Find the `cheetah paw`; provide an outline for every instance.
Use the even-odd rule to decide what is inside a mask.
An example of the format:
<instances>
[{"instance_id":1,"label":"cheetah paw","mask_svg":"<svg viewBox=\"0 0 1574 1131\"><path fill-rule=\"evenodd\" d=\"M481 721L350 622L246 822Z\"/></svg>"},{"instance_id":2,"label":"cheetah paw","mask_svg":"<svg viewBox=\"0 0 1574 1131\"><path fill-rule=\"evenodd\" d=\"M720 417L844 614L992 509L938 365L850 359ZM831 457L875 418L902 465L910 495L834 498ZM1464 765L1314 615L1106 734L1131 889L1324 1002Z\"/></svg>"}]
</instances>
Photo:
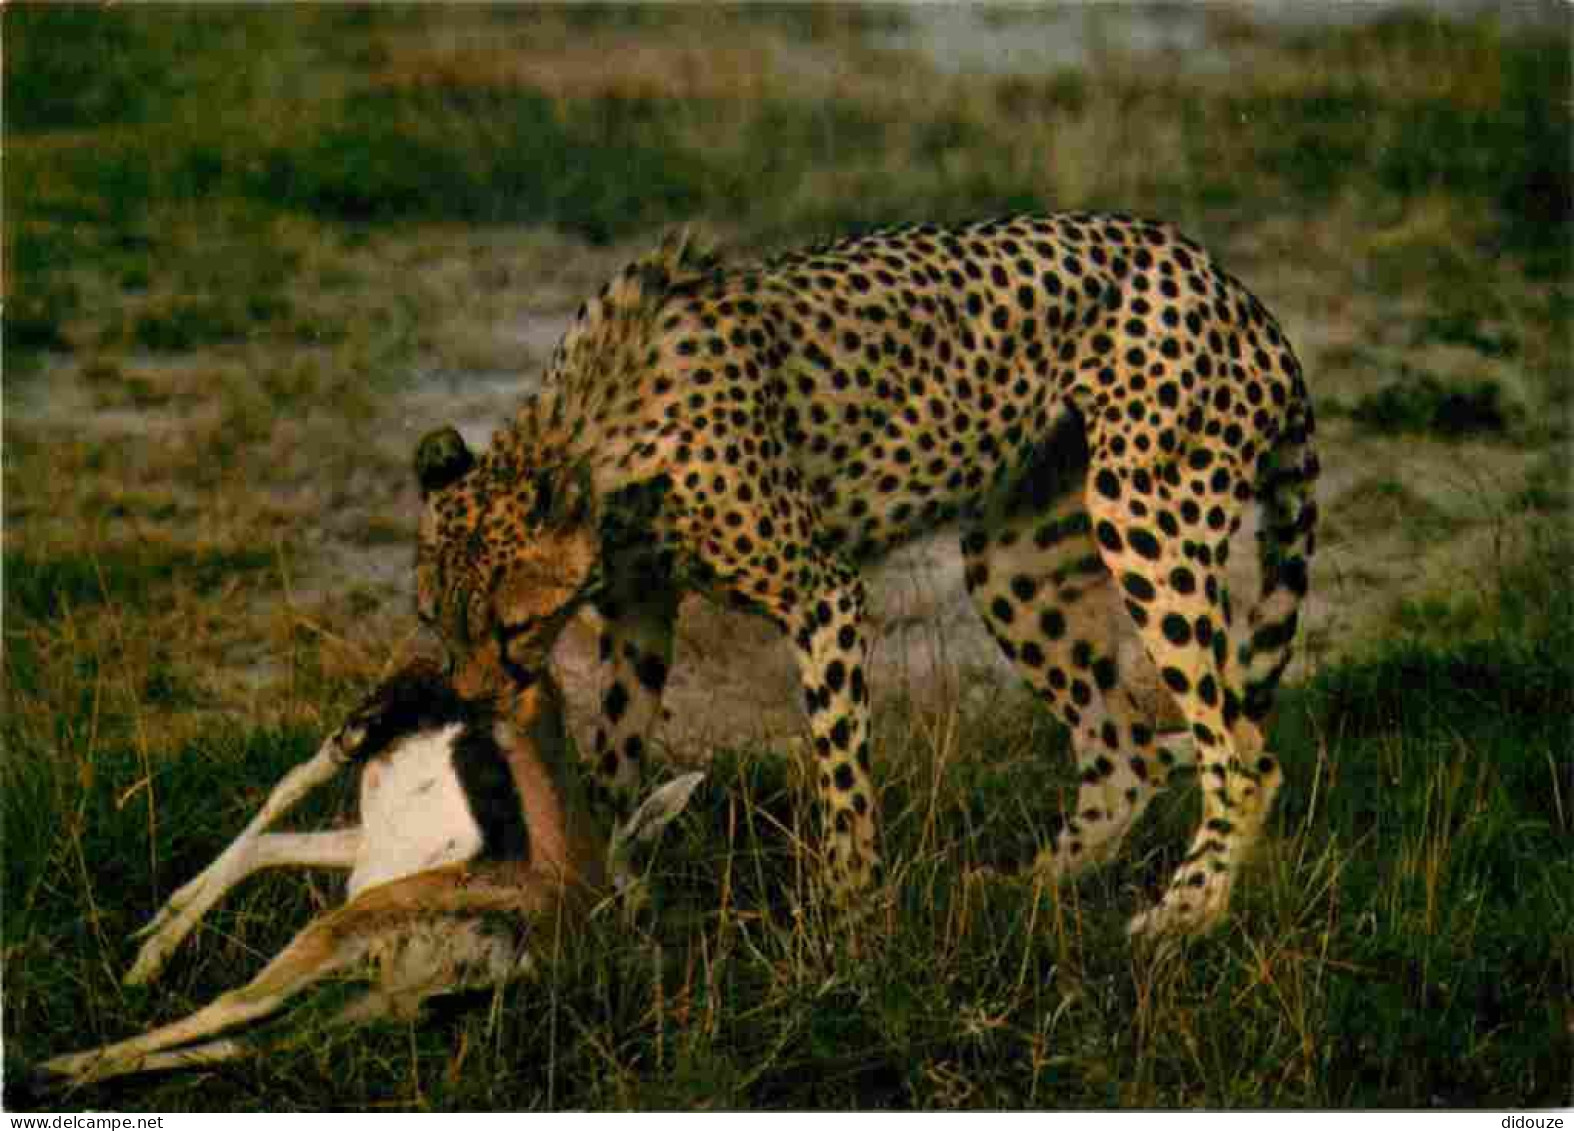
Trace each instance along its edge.
<instances>
[{"instance_id":1,"label":"cheetah paw","mask_svg":"<svg viewBox=\"0 0 1574 1131\"><path fill-rule=\"evenodd\" d=\"M1175 883L1157 906L1132 918L1128 926L1128 935L1133 938L1156 939L1200 936L1214 929L1224 918L1227 910L1230 884L1227 876L1219 875L1200 885Z\"/></svg>"},{"instance_id":2,"label":"cheetah paw","mask_svg":"<svg viewBox=\"0 0 1574 1131\"><path fill-rule=\"evenodd\" d=\"M1062 833L1052 847L1041 850L1034 859L1032 870L1035 878L1052 885L1071 881L1089 872L1107 865L1117 857L1131 823L1129 820L1116 825L1112 824L1097 830L1100 836L1085 832L1073 839Z\"/></svg>"}]
</instances>

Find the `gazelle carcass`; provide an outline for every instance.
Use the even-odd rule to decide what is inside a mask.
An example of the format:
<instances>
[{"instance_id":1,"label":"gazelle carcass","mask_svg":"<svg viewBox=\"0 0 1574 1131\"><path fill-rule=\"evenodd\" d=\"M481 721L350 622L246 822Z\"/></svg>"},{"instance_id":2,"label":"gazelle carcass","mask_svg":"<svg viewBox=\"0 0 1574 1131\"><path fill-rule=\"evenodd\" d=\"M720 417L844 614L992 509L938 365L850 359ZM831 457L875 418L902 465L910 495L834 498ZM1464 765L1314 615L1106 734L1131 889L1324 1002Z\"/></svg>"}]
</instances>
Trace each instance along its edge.
<instances>
[{"instance_id":1,"label":"gazelle carcass","mask_svg":"<svg viewBox=\"0 0 1574 1131\"><path fill-rule=\"evenodd\" d=\"M215 1034L275 1013L291 997L331 975L370 968L376 985L335 1017L335 1024L357 1024L388 1015L410 1016L432 995L495 986L529 973L551 952L551 942L622 884L629 849L654 835L682 809L703 774L690 773L658 789L608 840L589 815L564 733L560 692L545 671L500 714L486 697L466 698L432 666L417 661L384 682L311 759L288 772L241 835L202 873L178 891L139 934L148 936L125 980L136 985L154 980L177 945L231 888L260 869L284 866L349 869L345 904L315 919L251 981L183 1019L126 1040L48 1060L39 1067L44 1079L80 1084L120 1075L206 1064L247 1056L264 1047L245 1038L213 1039ZM350 766L360 769L360 827L316 833L268 833L264 830L312 790Z\"/></svg>"}]
</instances>

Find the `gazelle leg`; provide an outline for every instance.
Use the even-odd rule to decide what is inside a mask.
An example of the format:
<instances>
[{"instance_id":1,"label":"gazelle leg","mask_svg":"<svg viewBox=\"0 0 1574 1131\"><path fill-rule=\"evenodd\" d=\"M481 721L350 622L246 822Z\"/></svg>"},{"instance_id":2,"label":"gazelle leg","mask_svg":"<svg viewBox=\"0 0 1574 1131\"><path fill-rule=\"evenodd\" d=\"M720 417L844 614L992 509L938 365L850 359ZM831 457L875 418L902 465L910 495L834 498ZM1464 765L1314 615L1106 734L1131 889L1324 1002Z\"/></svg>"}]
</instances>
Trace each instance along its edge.
<instances>
[{"instance_id":1,"label":"gazelle leg","mask_svg":"<svg viewBox=\"0 0 1574 1131\"><path fill-rule=\"evenodd\" d=\"M290 998L328 976L366 961L374 954L395 957L391 988L373 992L397 1008L439 991L498 983L525 970L525 924L557 904L562 891L560 879L510 868L495 875L458 866L391 881L368 890L350 904L313 921L247 985L224 994L187 1017L130 1039L45 1061L39 1071L80 1084L187 1062L174 1053L154 1059L157 1055L275 1013ZM376 1004L350 1006L342 1020L354 1024L383 1012ZM213 1057L232 1058L261 1047L241 1041L213 1048Z\"/></svg>"},{"instance_id":2,"label":"gazelle leg","mask_svg":"<svg viewBox=\"0 0 1574 1131\"><path fill-rule=\"evenodd\" d=\"M345 908L316 920L305 929L247 985L224 994L187 1017L138 1036L87 1051L53 1058L40 1066L45 1073L71 1077L77 1084L143 1071L151 1055L269 1015L281 1007L288 998L330 974L362 960L376 936L371 932L346 931Z\"/></svg>"},{"instance_id":3,"label":"gazelle leg","mask_svg":"<svg viewBox=\"0 0 1574 1131\"><path fill-rule=\"evenodd\" d=\"M301 801L308 793L337 774L344 764L335 736L325 741L313 758L291 769L274 789L262 808L243 830L208 868L174 894L147 925L140 929L135 937L141 937L160 930L164 921L179 913L182 904L220 876L233 872L235 859L244 855L251 843L271 824Z\"/></svg>"},{"instance_id":4,"label":"gazelle leg","mask_svg":"<svg viewBox=\"0 0 1574 1131\"><path fill-rule=\"evenodd\" d=\"M278 833L266 834L254 840L247 856L247 875L270 868L291 867L351 870L362 841L362 830L356 826L331 831L314 833Z\"/></svg>"},{"instance_id":5,"label":"gazelle leg","mask_svg":"<svg viewBox=\"0 0 1574 1131\"><path fill-rule=\"evenodd\" d=\"M314 868L352 869L361 843L361 829L351 828L321 833L289 834L267 834L235 842L215 863L177 892L149 925L138 932L138 936L154 933L144 942L124 981L128 985L144 984L155 978L179 943L193 930L200 919L234 887L259 870L288 866Z\"/></svg>"},{"instance_id":6,"label":"gazelle leg","mask_svg":"<svg viewBox=\"0 0 1574 1131\"><path fill-rule=\"evenodd\" d=\"M312 758L286 773L256 816L214 862L167 900L150 922L131 938L147 938L126 976L126 985L142 985L158 975L171 953L226 892L259 868L272 865L252 863L261 833L312 791L338 773L345 763L336 738L329 738ZM326 860L305 859L300 863L306 867L351 868L351 861L339 859L343 853L330 853ZM348 846L349 856L354 857L354 846ZM343 834L322 834L336 838Z\"/></svg>"},{"instance_id":7,"label":"gazelle leg","mask_svg":"<svg viewBox=\"0 0 1574 1131\"><path fill-rule=\"evenodd\" d=\"M184 1069L227 1062L252 1056L264 1051L268 1045L239 1038L221 1038L215 1040L168 1051L149 1054L141 1059L135 1070L139 1072L155 1072ZM82 1083L106 1077L83 1078Z\"/></svg>"},{"instance_id":8,"label":"gazelle leg","mask_svg":"<svg viewBox=\"0 0 1574 1131\"><path fill-rule=\"evenodd\" d=\"M299 1034L281 1034L271 1038L224 1037L143 1055L135 1065L121 1071L142 1073L178 1070L234 1061L285 1049L299 1040ZM387 1019L403 1020L415 1017L426 998L442 992L443 986L434 983L423 992L409 988L397 993L380 986L374 987L353 999L326 1023L333 1029L353 1028ZM80 1084L105 1079L119 1072L79 1078Z\"/></svg>"},{"instance_id":9,"label":"gazelle leg","mask_svg":"<svg viewBox=\"0 0 1574 1131\"><path fill-rule=\"evenodd\" d=\"M290 1044L289 1036L274 1040L254 1040L243 1037L224 1037L200 1043L148 1054L142 1057L131 1071L140 1073L178 1070L234 1061L270 1052ZM406 1015L401 1001L374 989L356 998L329 1022L330 1027L343 1028L372 1023L385 1017ZM108 1078L108 1075L82 1078L82 1083Z\"/></svg>"},{"instance_id":10,"label":"gazelle leg","mask_svg":"<svg viewBox=\"0 0 1574 1131\"><path fill-rule=\"evenodd\" d=\"M293 1042L289 1034L271 1040L240 1037L225 1037L145 1055L135 1067L136 1072L171 1071L239 1060L285 1048ZM378 988L373 988L351 1001L327 1023L332 1028L346 1028L369 1024L387 1017L407 1017L419 1008L419 1001L393 996Z\"/></svg>"}]
</instances>

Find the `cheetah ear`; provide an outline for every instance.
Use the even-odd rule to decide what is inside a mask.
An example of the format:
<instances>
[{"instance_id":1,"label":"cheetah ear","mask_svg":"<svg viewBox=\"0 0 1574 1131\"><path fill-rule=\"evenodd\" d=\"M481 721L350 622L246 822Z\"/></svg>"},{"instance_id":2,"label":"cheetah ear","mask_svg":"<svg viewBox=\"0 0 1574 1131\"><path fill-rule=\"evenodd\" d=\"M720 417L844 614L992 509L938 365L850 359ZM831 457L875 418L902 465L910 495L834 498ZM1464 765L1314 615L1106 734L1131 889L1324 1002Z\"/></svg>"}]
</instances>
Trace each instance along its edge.
<instances>
[{"instance_id":1,"label":"cheetah ear","mask_svg":"<svg viewBox=\"0 0 1574 1131\"><path fill-rule=\"evenodd\" d=\"M449 426L428 433L419 442L415 457L415 470L423 501L433 493L444 489L468 473L475 466L475 458L456 429Z\"/></svg>"},{"instance_id":2,"label":"cheetah ear","mask_svg":"<svg viewBox=\"0 0 1574 1131\"><path fill-rule=\"evenodd\" d=\"M564 528L594 524L597 506L593 479L588 461L580 460L566 467L558 467L539 472L533 477L534 501L529 517L534 522L554 528Z\"/></svg>"},{"instance_id":3,"label":"cheetah ear","mask_svg":"<svg viewBox=\"0 0 1574 1131\"><path fill-rule=\"evenodd\" d=\"M647 295L664 295L674 286L693 281L718 270L721 265L721 257L687 227L666 233L657 249L633 265Z\"/></svg>"}]
</instances>

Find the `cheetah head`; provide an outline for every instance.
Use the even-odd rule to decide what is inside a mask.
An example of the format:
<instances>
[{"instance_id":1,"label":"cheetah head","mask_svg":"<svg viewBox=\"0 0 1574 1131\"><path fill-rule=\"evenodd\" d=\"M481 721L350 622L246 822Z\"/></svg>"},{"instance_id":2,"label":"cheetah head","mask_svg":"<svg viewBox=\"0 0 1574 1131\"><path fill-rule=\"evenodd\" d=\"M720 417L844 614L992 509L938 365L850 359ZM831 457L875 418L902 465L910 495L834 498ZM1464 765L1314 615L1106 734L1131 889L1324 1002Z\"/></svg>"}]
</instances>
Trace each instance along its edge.
<instances>
[{"instance_id":1,"label":"cheetah head","mask_svg":"<svg viewBox=\"0 0 1574 1131\"><path fill-rule=\"evenodd\" d=\"M601 545L597 529L596 500L588 468L582 464L525 470L495 447L477 457L454 428L447 427L426 435L417 448L415 467L423 503L416 556L417 610L422 621L437 631L448 651L456 685L475 693L501 693L504 675L516 685L531 684L543 669L558 633L599 582Z\"/></svg>"}]
</instances>

